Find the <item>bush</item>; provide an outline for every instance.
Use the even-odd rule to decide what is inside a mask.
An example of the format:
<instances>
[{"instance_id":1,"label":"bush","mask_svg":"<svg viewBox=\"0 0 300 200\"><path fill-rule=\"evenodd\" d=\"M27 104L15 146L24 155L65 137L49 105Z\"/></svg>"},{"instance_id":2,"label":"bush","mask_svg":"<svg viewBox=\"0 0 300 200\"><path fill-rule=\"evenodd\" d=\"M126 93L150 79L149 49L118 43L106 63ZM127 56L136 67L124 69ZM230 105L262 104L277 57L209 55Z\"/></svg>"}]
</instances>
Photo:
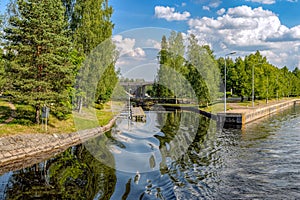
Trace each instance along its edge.
<instances>
[{"instance_id":1,"label":"bush","mask_svg":"<svg viewBox=\"0 0 300 200\"><path fill-rule=\"evenodd\" d=\"M94 104L94 108L100 110L104 108L104 104L100 104L96 103Z\"/></svg>"}]
</instances>

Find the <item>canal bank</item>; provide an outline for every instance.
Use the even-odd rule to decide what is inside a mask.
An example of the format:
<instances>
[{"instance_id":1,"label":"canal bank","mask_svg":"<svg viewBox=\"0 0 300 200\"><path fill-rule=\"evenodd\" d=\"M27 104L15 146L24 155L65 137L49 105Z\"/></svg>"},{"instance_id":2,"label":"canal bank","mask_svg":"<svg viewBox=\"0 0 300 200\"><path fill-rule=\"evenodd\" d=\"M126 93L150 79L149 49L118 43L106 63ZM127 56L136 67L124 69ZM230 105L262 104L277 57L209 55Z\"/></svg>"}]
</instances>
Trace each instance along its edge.
<instances>
[{"instance_id":1,"label":"canal bank","mask_svg":"<svg viewBox=\"0 0 300 200\"><path fill-rule=\"evenodd\" d=\"M171 104L165 105L161 105L168 111L172 111L179 110L195 112L217 121L220 126L224 127L241 128L245 125L261 118L269 116L283 110L300 103L300 99L294 99L292 100L284 100L268 104L269 105L261 105L253 107L240 106L236 106L231 109L226 111L226 113L222 112L217 113L213 113L201 110L196 106L187 106L169 105ZM234 103L235 106L239 104Z\"/></svg>"},{"instance_id":2,"label":"canal bank","mask_svg":"<svg viewBox=\"0 0 300 200\"><path fill-rule=\"evenodd\" d=\"M100 135L111 129L115 122L117 117L115 117L105 126L92 129L84 130L68 134L22 134L0 137L0 174L13 169L23 168L42 161L64 151L70 147L81 143L89 139ZM300 100L290 100L286 101L280 102L266 106L262 106L254 108L238 108L227 111L227 114L222 113L214 114L200 110L196 107L181 107L169 105L162 106L168 110L183 110L195 112L205 116L225 123L224 126L232 125L238 128L257 119L271 115L295 105L296 104L300 104Z\"/></svg>"},{"instance_id":3,"label":"canal bank","mask_svg":"<svg viewBox=\"0 0 300 200\"><path fill-rule=\"evenodd\" d=\"M0 137L0 174L11 170L12 169L19 169L40 162L64 151L68 148L72 146L77 145L86 141L91 138L98 136L110 130L118 117L114 117L107 125L86 130L82 130L77 132L66 134L20 134Z\"/></svg>"},{"instance_id":4,"label":"canal bank","mask_svg":"<svg viewBox=\"0 0 300 200\"><path fill-rule=\"evenodd\" d=\"M268 105L246 108L238 108L226 111L226 113L222 112L223 113L219 113L215 116L217 120L218 121L223 123L226 125L240 125L242 126L248 123L252 122L256 120L270 115L275 114L278 112L300 103L300 99L295 99L293 100L287 100L279 102L278 102Z\"/></svg>"}]
</instances>

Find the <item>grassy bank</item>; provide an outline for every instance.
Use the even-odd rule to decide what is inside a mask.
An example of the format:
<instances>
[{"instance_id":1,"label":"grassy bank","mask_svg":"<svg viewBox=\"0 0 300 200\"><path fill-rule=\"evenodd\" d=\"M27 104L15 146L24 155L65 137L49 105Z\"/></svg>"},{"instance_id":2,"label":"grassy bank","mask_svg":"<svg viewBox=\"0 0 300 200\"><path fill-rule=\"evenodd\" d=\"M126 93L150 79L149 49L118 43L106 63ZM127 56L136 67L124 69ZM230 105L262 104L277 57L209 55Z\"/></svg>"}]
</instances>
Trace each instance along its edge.
<instances>
[{"instance_id":1,"label":"grassy bank","mask_svg":"<svg viewBox=\"0 0 300 200\"><path fill-rule=\"evenodd\" d=\"M65 133L69 133L74 132L81 129L93 128L98 126L102 126L106 124L113 118L114 114L111 109L111 102L105 104L103 109L100 110L96 109L84 109L81 115L79 115L74 112L74 114L70 114L66 120L59 120L54 116L50 114L48 122L47 131L45 130L45 126L39 125L32 123L32 119L34 119L34 110L30 106L22 105L15 105L16 109L14 115L14 119L10 122L6 124L4 123L11 115L11 109L8 100L2 98L0 101L0 136L15 134L43 133L49 134L58 133L56 134ZM89 117L91 112L94 113L93 118Z\"/></svg>"},{"instance_id":2,"label":"grassy bank","mask_svg":"<svg viewBox=\"0 0 300 200\"><path fill-rule=\"evenodd\" d=\"M8 101L4 100L1 100L0 98L0 123L4 123L6 119L7 120L10 117L11 113L11 109L10 109Z\"/></svg>"}]
</instances>

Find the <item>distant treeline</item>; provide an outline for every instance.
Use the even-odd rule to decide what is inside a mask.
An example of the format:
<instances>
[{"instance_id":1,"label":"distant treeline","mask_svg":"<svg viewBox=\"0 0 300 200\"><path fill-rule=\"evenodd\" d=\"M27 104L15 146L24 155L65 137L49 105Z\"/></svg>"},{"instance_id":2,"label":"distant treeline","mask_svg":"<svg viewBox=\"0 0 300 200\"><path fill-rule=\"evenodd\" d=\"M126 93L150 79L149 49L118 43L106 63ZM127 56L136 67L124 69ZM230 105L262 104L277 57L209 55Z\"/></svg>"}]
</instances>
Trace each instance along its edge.
<instances>
[{"instance_id":1,"label":"distant treeline","mask_svg":"<svg viewBox=\"0 0 300 200\"><path fill-rule=\"evenodd\" d=\"M157 97L196 98L199 104L205 105L214 101L224 96L224 80L225 58L221 57L217 59L208 45L201 46L194 35L190 35L188 39L189 43L186 47L181 33L172 32L168 39L163 35L161 45L161 49L159 53L160 67L157 74L154 87L151 92L152 95ZM232 95L240 97L243 102L244 98L250 99L252 96L252 90L254 82L254 98L262 99L266 99L296 96L300 96L300 70L296 67L293 71L289 71L286 66L280 69L269 63L266 58L261 55L259 51L255 53L244 57L245 58L238 57L234 60L227 56L226 61L227 74L226 78L227 90L227 95Z\"/></svg>"}]
</instances>

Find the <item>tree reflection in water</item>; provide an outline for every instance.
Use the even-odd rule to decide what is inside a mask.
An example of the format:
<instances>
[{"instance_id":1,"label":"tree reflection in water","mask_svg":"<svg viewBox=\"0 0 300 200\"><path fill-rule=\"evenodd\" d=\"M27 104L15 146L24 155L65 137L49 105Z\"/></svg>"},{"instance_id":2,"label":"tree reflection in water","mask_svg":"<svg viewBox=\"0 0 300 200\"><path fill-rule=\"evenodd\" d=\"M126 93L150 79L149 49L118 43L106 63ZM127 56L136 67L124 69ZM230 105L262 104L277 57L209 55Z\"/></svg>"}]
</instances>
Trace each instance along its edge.
<instances>
[{"instance_id":1,"label":"tree reflection in water","mask_svg":"<svg viewBox=\"0 0 300 200\"><path fill-rule=\"evenodd\" d=\"M136 198L145 199L171 199L179 197L185 193L185 197L192 197L185 191L190 184L205 183L207 178L214 176L213 171L206 170L210 165L214 165L215 152L211 149L216 145L208 144L208 142L215 142L214 138L217 131L209 131L211 121L195 113L187 112L177 112L159 113L154 114L155 122L152 126L156 126L158 133L151 133L149 126L147 130L149 135L147 138L135 138L140 145L135 146L135 143L130 143L119 140L111 131L102 136L87 141L86 145L83 144L70 148L63 153L51 159L28 168L13 172L6 186L6 199L117 199L121 198L126 199ZM142 172L138 174L115 169L119 160L115 160L116 155L110 151L112 145L124 150L126 159L132 155L125 152L130 149L137 152L141 150L149 149L154 152L158 151L160 155L157 157L153 156L148 160L151 170ZM155 142L156 139L158 146L151 146L147 141ZM126 133L123 137L130 137L130 133ZM193 172L194 169L202 171L197 173ZM141 149L132 149L136 147Z\"/></svg>"},{"instance_id":2,"label":"tree reflection in water","mask_svg":"<svg viewBox=\"0 0 300 200\"><path fill-rule=\"evenodd\" d=\"M6 199L93 199L97 196L97 199L109 199L112 194L113 193L116 181L115 170L98 161L89 151L88 152L83 144L70 148L56 157L46 161L18 171L15 171L11 176L6 186ZM101 138L97 138L93 140L103 143L107 142ZM107 154L108 151L104 152Z\"/></svg>"}]
</instances>

